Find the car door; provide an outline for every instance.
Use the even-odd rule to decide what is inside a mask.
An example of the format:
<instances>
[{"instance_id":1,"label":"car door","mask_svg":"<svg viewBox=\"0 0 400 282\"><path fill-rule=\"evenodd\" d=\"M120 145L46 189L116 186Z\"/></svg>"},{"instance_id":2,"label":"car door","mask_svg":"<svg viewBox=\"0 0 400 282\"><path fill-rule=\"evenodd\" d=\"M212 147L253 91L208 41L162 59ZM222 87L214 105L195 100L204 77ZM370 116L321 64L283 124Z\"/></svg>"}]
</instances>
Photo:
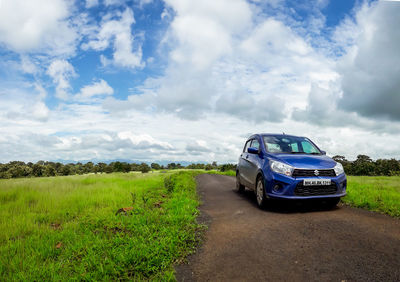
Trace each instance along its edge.
<instances>
[{"instance_id":1,"label":"car door","mask_svg":"<svg viewBox=\"0 0 400 282\"><path fill-rule=\"evenodd\" d=\"M249 179L248 181L249 168L249 164L248 159L250 154L246 150L250 147L252 139L249 139L245 144L242 154L240 155L239 162L239 172L241 181L245 186L249 186L250 184Z\"/></svg>"},{"instance_id":2,"label":"car door","mask_svg":"<svg viewBox=\"0 0 400 282\"><path fill-rule=\"evenodd\" d=\"M250 186L254 188L256 183L256 178L258 171L258 166L260 161L259 158L259 154L248 154L247 160L248 166L247 177L250 184ZM255 148L260 152L260 144L258 140L257 139L253 139L250 145L250 147Z\"/></svg>"}]
</instances>

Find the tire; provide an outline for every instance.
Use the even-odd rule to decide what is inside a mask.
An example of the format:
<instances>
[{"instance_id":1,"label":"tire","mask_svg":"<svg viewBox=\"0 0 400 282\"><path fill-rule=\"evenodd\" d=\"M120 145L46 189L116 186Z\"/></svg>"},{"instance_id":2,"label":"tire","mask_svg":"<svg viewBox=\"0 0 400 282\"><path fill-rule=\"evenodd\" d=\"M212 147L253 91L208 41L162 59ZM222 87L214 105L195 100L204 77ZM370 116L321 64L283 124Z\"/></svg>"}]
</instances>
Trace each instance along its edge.
<instances>
[{"instance_id":1,"label":"tire","mask_svg":"<svg viewBox=\"0 0 400 282\"><path fill-rule=\"evenodd\" d=\"M236 191L240 193L243 193L245 190L245 186L241 184L240 179L239 171L236 175Z\"/></svg>"},{"instance_id":2,"label":"tire","mask_svg":"<svg viewBox=\"0 0 400 282\"><path fill-rule=\"evenodd\" d=\"M267 200L268 200L266 196L265 191L263 177L261 176L257 178L256 189L255 188L256 199L258 207L262 209L266 207Z\"/></svg>"},{"instance_id":3,"label":"tire","mask_svg":"<svg viewBox=\"0 0 400 282\"><path fill-rule=\"evenodd\" d=\"M326 204L329 209L331 209L335 208L340 201L340 198L329 198L331 199L326 199Z\"/></svg>"}]
</instances>

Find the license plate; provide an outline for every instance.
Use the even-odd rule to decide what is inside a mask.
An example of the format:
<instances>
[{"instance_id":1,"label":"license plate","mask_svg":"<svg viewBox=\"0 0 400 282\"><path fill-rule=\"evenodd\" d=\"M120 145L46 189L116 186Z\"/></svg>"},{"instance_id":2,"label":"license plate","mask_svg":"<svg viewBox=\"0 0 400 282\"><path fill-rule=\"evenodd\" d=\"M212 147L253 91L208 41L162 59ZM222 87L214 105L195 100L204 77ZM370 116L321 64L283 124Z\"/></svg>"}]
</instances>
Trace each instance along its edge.
<instances>
[{"instance_id":1,"label":"license plate","mask_svg":"<svg viewBox=\"0 0 400 282\"><path fill-rule=\"evenodd\" d=\"M303 181L303 185L306 186L318 186L331 185L331 179L304 179Z\"/></svg>"}]
</instances>

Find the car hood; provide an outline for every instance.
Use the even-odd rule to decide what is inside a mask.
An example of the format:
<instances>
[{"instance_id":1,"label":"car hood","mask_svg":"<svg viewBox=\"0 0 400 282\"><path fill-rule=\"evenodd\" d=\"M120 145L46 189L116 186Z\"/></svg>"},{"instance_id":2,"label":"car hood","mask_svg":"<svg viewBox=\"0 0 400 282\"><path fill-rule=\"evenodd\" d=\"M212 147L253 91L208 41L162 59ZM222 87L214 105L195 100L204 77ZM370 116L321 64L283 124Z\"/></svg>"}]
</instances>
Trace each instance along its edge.
<instances>
[{"instance_id":1,"label":"car hood","mask_svg":"<svg viewBox=\"0 0 400 282\"><path fill-rule=\"evenodd\" d=\"M325 155L314 155L300 154L296 155L292 154L280 154L274 156L276 159L284 162L296 168L313 169L329 169L333 168L336 164L334 160L329 157Z\"/></svg>"}]
</instances>

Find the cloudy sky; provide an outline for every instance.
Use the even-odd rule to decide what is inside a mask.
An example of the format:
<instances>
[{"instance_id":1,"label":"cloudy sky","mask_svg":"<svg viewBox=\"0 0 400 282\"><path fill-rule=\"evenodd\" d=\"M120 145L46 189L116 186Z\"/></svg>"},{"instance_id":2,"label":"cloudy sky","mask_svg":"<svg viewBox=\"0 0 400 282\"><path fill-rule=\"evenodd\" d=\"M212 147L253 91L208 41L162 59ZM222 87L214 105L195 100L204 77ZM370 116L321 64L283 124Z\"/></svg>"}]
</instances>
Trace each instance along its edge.
<instances>
[{"instance_id":1,"label":"cloudy sky","mask_svg":"<svg viewBox=\"0 0 400 282\"><path fill-rule=\"evenodd\" d=\"M285 0L134 0L89 0L83 1L61 0L0 0L0 162L51 160L96 160L125 159L149 161L154 160L236 162L247 136L260 131L308 136L330 155L341 154L352 160L359 154L366 154L374 158L400 158L400 1L379 1L321 0L307 1Z\"/></svg>"}]
</instances>

